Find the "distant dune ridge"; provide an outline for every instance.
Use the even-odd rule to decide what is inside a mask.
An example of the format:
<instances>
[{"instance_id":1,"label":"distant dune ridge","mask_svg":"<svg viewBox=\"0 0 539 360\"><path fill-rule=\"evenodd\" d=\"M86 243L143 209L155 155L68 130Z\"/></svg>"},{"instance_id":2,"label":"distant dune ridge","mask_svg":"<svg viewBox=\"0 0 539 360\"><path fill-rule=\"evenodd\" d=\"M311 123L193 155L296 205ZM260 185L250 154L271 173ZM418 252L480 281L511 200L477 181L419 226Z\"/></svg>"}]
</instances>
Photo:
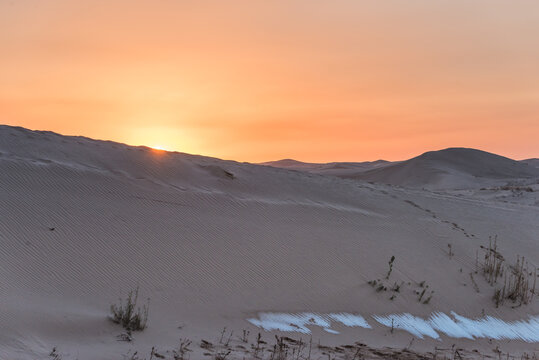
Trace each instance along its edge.
<instances>
[{"instance_id":1,"label":"distant dune ridge","mask_svg":"<svg viewBox=\"0 0 539 360\"><path fill-rule=\"evenodd\" d=\"M331 346L361 342L377 348L389 347L423 352L455 347L473 349L497 358L493 348L516 355L537 350L537 343L514 340L488 340L488 333L478 340L443 335L421 339L407 331L389 326L392 314L405 314L397 319L413 319L412 324L440 325L432 314L456 314L471 320L488 316L508 322L518 321L523 331L538 323L539 301L513 308L511 302L497 308L492 300L494 290L476 269L490 236L498 236L498 251L509 265L524 254L531 267L539 265L539 209L537 185L532 184L538 171L530 165L477 150L451 149L429 153L398 163L299 164L286 160L285 166L330 169L328 175L344 167L345 178L178 153L0 125L0 359L47 359L55 346L63 360L122 359L122 355L139 351L140 358L148 358L153 346L170 359L179 338L193 340L191 359L214 358L213 350L201 349L202 339L218 344L224 326L232 344L246 346L240 339L243 329L250 331L251 343L260 330L263 339L273 345L274 335L301 336L296 333L265 331L255 324L261 313L331 314L335 320L331 329L309 325L310 318L305 319L314 343ZM134 342L116 341L123 329L107 320L110 305L139 285L141 299L151 298L147 330L133 334ZM489 184L506 183L508 177L525 179L532 191L494 189L460 193L421 190L422 186L473 185L484 180ZM389 287L399 286L399 291L377 290L367 282L386 278L390 266ZM362 317L369 328L345 325ZM239 347L226 359L233 360L243 358ZM367 182L398 183L402 188ZM430 298L418 300L423 289ZM449 317L444 317L444 324L453 324ZM478 329L471 329L466 334L477 334ZM358 176L359 169L369 168Z\"/></svg>"},{"instance_id":2,"label":"distant dune ridge","mask_svg":"<svg viewBox=\"0 0 539 360\"><path fill-rule=\"evenodd\" d=\"M530 158L532 159L527 159L520 161L523 163L525 163L531 166L538 167L539 169L539 158Z\"/></svg>"},{"instance_id":3,"label":"distant dune ridge","mask_svg":"<svg viewBox=\"0 0 539 360\"><path fill-rule=\"evenodd\" d=\"M320 163L306 163L290 159L285 159L281 160L262 163L260 164L274 167L283 168L291 170L306 171L313 173L324 175L345 176L352 176L370 170L385 166L391 163L385 160L380 160L369 162L342 162Z\"/></svg>"},{"instance_id":4,"label":"distant dune ridge","mask_svg":"<svg viewBox=\"0 0 539 360\"><path fill-rule=\"evenodd\" d=\"M449 189L470 188L492 185L501 185L505 181L533 179L539 178L538 159L518 161L494 154L479 150L466 148L449 148L443 150L427 152L414 158L405 161L395 162L380 161L363 163L346 163L312 164L299 163L293 160L286 160L264 163L271 166L307 171L317 173L323 173L326 168L334 168L332 175L369 181L415 188Z\"/></svg>"}]
</instances>

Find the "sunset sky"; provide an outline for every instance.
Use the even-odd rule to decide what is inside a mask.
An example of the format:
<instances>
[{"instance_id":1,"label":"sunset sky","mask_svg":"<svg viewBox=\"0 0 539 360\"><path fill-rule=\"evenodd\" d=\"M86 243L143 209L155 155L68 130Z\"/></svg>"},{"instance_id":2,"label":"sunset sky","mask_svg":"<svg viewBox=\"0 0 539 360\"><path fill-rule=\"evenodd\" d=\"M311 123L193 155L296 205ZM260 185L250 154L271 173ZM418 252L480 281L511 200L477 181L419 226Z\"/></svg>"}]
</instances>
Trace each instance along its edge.
<instances>
[{"instance_id":1,"label":"sunset sky","mask_svg":"<svg viewBox=\"0 0 539 360\"><path fill-rule=\"evenodd\" d=\"M287 158L311 161L401 160L425 151L454 146L474 147L519 159L539 156L539 1L409 0L242 0L151 0L0 0L0 123L168 149L229 159L257 162Z\"/></svg>"}]
</instances>

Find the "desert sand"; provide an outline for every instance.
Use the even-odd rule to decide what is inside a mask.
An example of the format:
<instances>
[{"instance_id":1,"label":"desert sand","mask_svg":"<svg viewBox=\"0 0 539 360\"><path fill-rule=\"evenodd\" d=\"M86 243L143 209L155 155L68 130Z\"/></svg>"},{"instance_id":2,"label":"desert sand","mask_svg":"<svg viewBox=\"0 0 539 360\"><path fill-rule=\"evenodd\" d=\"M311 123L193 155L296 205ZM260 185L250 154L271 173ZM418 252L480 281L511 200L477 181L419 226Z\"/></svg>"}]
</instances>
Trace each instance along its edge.
<instances>
[{"instance_id":1,"label":"desert sand","mask_svg":"<svg viewBox=\"0 0 539 360\"><path fill-rule=\"evenodd\" d=\"M482 276L481 263L490 238L497 237L497 249L508 266L524 255L531 271L539 265L539 204L537 200L539 169L529 164L470 149L453 149L425 154L408 161L378 164L357 176L315 173L151 149L0 125L0 359L50 359L120 359L134 355L149 359L152 347L169 359L182 338L192 340L190 359L216 358L217 351L227 351L224 340L230 338L228 359L250 358L245 350L259 332L268 345L260 357L268 359L277 334L312 343L312 358L352 358L359 343L382 352L385 347L422 353L446 352L449 359L460 348L463 358L534 355L539 353L539 302L536 297L523 306L507 301L497 308L492 299L495 288ZM132 334L133 342L117 341L124 330L109 320L109 306L138 286L142 303L150 299L148 328ZM401 285L399 292L378 290L368 283L373 280ZM385 281L391 257L395 257L389 279ZM249 331L247 344L242 341L243 330ZM203 340L213 343L213 347L200 347ZM350 344L342 353L335 346ZM427 296L417 301L424 288Z\"/></svg>"}]
</instances>

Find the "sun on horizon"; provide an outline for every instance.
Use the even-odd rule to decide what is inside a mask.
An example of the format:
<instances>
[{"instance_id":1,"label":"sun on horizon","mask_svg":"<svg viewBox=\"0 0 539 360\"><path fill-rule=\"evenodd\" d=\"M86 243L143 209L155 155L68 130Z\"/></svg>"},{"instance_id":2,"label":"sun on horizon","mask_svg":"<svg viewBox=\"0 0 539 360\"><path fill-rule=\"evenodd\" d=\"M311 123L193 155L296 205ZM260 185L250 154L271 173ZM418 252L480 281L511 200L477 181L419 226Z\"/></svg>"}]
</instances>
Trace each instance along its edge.
<instances>
[{"instance_id":1,"label":"sun on horizon","mask_svg":"<svg viewBox=\"0 0 539 360\"><path fill-rule=\"evenodd\" d=\"M45 129L132 144L165 144L162 148L240 161L259 162L287 158L313 162L386 160L402 160L433 149L461 146L481 149L519 159L536 157L539 152L539 77L537 37L539 30L539 2L505 2L443 1L380 2L358 1L251 1L227 2L212 0L205 2L136 0L85 1L62 0L40 1L0 1L0 44L4 54L0 58L0 118L10 125Z\"/></svg>"},{"instance_id":2,"label":"sun on horizon","mask_svg":"<svg viewBox=\"0 0 539 360\"><path fill-rule=\"evenodd\" d=\"M0 360L87 360L150 359L255 360L440 359L482 360L486 358L539 360L539 122L539 0L471 0L0 0L0 299Z\"/></svg>"},{"instance_id":3,"label":"sun on horizon","mask_svg":"<svg viewBox=\"0 0 539 360\"><path fill-rule=\"evenodd\" d=\"M149 147L155 150L164 151L168 151L166 152L170 151L169 149L164 146L160 145L153 145Z\"/></svg>"}]
</instances>

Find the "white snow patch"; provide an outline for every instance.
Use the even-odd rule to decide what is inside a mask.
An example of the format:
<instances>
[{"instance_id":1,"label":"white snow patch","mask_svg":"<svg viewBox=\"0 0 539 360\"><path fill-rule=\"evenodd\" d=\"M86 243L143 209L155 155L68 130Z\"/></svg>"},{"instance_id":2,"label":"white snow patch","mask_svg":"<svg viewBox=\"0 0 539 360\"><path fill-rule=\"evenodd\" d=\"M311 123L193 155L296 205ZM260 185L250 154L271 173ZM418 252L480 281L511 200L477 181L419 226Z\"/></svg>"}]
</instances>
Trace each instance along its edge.
<instances>
[{"instance_id":1,"label":"white snow patch","mask_svg":"<svg viewBox=\"0 0 539 360\"><path fill-rule=\"evenodd\" d=\"M436 312L426 319L407 313L381 316L377 315L372 316L377 322L385 326L406 331L417 337L422 339L426 336L435 339L440 339L440 332L450 337L472 339L477 338L506 339L514 339L529 342L539 342L539 316L530 316L527 320L505 321L489 316L477 319L469 319L451 311L452 317L442 312ZM264 312L258 314L258 318L246 319L252 324L268 331L274 330L307 333L311 332L308 326L319 326L329 333L338 334L331 326L333 321L349 327L357 327L371 329L371 325L360 315L348 313L333 313L327 314L307 313L278 313Z\"/></svg>"}]
</instances>

